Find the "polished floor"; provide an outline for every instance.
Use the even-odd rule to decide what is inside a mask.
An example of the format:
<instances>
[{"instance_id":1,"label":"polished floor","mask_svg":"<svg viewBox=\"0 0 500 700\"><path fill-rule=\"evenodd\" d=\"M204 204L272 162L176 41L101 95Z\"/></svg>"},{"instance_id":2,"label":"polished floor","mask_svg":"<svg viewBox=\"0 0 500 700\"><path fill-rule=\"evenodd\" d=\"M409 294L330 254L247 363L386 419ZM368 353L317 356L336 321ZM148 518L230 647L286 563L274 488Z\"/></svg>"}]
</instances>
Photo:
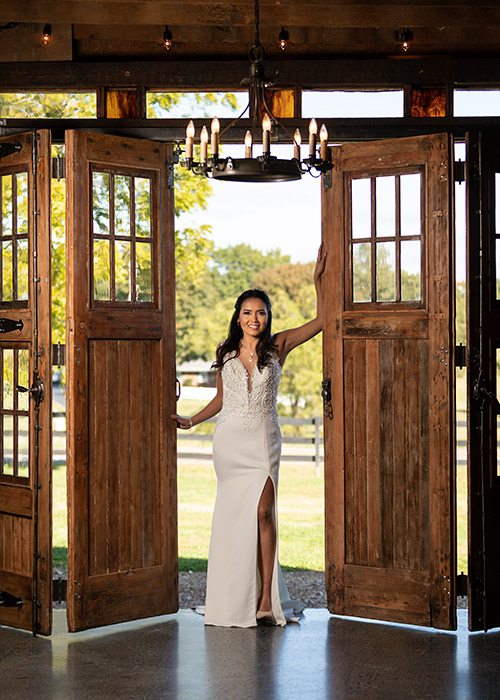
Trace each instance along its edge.
<instances>
[{"instance_id":1,"label":"polished floor","mask_svg":"<svg viewBox=\"0 0 500 700\"><path fill-rule=\"evenodd\" d=\"M112 698L116 700L173 698L181 700L307 700L420 698L475 700L500 697L500 631L470 634L466 629L466 610L459 611L459 630L455 633L441 633L423 629L330 616L325 609L308 610L301 623L283 628L233 629L204 627L203 618L187 609L172 615L69 635L66 630L64 610L55 611L54 633L51 638L33 638L30 634L0 627L0 698L81 700Z\"/></svg>"}]
</instances>

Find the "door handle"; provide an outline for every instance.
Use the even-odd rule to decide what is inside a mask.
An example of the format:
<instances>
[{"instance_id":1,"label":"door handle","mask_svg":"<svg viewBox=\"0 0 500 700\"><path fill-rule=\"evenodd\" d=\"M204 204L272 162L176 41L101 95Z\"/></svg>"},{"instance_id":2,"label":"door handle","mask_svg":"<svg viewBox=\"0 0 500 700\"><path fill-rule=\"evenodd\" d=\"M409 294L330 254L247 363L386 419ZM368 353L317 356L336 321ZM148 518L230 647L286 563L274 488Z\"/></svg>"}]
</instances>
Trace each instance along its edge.
<instances>
[{"instance_id":1,"label":"door handle","mask_svg":"<svg viewBox=\"0 0 500 700\"><path fill-rule=\"evenodd\" d=\"M500 415L500 403L498 399L495 394L487 389L483 386L479 386L479 395L483 397L484 399L488 399L492 404L496 415Z\"/></svg>"},{"instance_id":2,"label":"door handle","mask_svg":"<svg viewBox=\"0 0 500 700\"><path fill-rule=\"evenodd\" d=\"M176 378L176 401L178 401L181 395L181 385L180 380Z\"/></svg>"},{"instance_id":3,"label":"door handle","mask_svg":"<svg viewBox=\"0 0 500 700\"><path fill-rule=\"evenodd\" d=\"M17 391L24 393L28 392L35 401L35 405L37 409L44 398L44 385L42 379L35 379L31 387L25 387L21 385L16 386Z\"/></svg>"}]
</instances>

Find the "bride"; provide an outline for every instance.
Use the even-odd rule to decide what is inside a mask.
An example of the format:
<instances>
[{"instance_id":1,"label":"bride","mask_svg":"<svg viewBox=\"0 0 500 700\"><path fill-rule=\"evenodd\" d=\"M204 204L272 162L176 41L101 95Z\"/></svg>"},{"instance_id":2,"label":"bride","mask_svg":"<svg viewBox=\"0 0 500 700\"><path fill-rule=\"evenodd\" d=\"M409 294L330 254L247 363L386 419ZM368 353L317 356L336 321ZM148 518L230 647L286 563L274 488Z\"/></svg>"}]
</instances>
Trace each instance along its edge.
<instances>
[{"instance_id":1,"label":"bride","mask_svg":"<svg viewBox=\"0 0 500 700\"><path fill-rule=\"evenodd\" d=\"M288 354L321 331L323 326L322 278L327 254L320 246L314 273L317 302L317 317L299 327L272 334L272 308L268 296L261 290L247 290L237 297L227 339L218 346L214 366L217 370L217 393L213 400L190 418L175 414L171 416L181 429L189 429L219 413L213 441L213 457L217 480L217 494L213 518L209 553L205 615L205 624L223 626L250 627L260 623L283 625L301 610L289 598L278 561L277 523L276 506L281 440L277 411L277 399L281 370Z\"/></svg>"}]
</instances>

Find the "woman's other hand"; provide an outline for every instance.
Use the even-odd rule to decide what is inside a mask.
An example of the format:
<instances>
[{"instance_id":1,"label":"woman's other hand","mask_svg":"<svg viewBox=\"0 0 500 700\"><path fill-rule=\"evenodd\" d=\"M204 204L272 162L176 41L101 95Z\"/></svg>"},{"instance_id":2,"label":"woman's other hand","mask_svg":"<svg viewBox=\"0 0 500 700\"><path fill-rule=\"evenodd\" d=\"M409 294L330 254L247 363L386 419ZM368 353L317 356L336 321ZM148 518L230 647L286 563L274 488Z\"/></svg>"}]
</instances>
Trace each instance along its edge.
<instances>
[{"instance_id":1,"label":"woman's other hand","mask_svg":"<svg viewBox=\"0 0 500 700\"><path fill-rule=\"evenodd\" d=\"M314 271L314 275L313 279L315 284L319 281L324 271L326 263L326 259L327 253L323 243L321 243L319 248L315 267Z\"/></svg>"},{"instance_id":2,"label":"woman's other hand","mask_svg":"<svg viewBox=\"0 0 500 700\"><path fill-rule=\"evenodd\" d=\"M193 427L191 418L181 416L177 414L170 414L170 418L176 421L178 428L182 429L187 430Z\"/></svg>"}]
</instances>

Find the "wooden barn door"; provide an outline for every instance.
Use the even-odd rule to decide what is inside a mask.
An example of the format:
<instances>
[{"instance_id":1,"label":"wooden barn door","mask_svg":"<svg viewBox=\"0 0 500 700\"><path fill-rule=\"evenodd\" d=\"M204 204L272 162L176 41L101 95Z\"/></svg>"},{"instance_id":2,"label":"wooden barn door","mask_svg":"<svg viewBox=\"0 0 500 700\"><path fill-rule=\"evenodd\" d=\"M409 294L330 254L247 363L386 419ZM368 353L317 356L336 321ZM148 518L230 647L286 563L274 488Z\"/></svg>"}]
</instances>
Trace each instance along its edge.
<instances>
[{"instance_id":1,"label":"wooden barn door","mask_svg":"<svg viewBox=\"0 0 500 700\"><path fill-rule=\"evenodd\" d=\"M451 629L456 627L454 504L453 287L450 194L451 190L450 147L446 134L341 146L332 150L334 166L331 189L323 189L324 240L327 246L329 270L326 293L328 316L324 337L324 363L327 592L330 612Z\"/></svg>"},{"instance_id":2,"label":"wooden barn door","mask_svg":"<svg viewBox=\"0 0 500 700\"><path fill-rule=\"evenodd\" d=\"M489 629L500 626L500 547L498 543L500 528L500 238L500 139L497 134L470 134L467 142L468 182L468 300L468 441L469 546L468 569L469 625L471 630Z\"/></svg>"},{"instance_id":3,"label":"wooden barn door","mask_svg":"<svg viewBox=\"0 0 500 700\"><path fill-rule=\"evenodd\" d=\"M68 400L68 495L69 501L68 624L71 631L176 611L178 606L176 511L176 425L168 416L175 411L175 333L173 194L166 177L169 148L163 144L126 138L71 132L67 136Z\"/></svg>"},{"instance_id":4,"label":"wooden barn door","mask_svg":"<svg viewBox=\"0 0 500 700\"><path fill-rule=\"evenodd\" d=\"M46 130L0 139L0 196L1 200L0 231L0 383L0 625L8 625L47 635L51 632L52 615L51 498L51 347L50 208L50 135Z\"/></svg>"}]
</instances>

